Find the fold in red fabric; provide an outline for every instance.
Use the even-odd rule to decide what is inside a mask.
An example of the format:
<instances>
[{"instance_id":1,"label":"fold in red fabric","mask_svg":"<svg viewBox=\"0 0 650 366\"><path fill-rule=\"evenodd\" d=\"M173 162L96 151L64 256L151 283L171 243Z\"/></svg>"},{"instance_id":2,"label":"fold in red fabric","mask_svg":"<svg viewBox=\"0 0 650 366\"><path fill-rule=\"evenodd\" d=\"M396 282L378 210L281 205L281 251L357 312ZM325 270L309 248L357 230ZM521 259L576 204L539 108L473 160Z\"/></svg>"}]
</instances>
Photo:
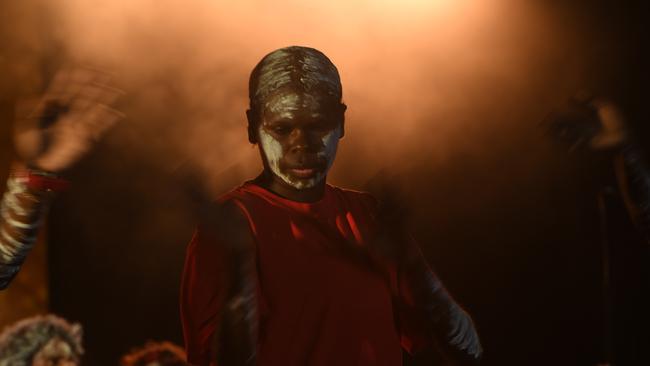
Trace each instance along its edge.
<instances>
[{"instance_id":1,"label":"fold in red fabric","mask_svg":"<svg viewBox=\"0 0 650 366\"><path fill-rule=\"evenodd\" d=\"M325 196L316 203L300 203L283 198L251 182L247 182L220 198L220 203L231 201L240 208L247 219L255 242L260 319L257 358L257 365L314 365L359 365L401 365L402 359L399 330L394 317L394 280L372 265L367 249L373 234L377 202L367 193L345 190L327 184ZM218 315L223 304L228 281L224 268L228 262L216 238L207 236L199 227L188 247L181 292L181 310L188 360L191 364L203 366L216 365L210 352L210 343L219 321ZM401 339L411 345L415 340Z\"/></svg>"}]
</instances>

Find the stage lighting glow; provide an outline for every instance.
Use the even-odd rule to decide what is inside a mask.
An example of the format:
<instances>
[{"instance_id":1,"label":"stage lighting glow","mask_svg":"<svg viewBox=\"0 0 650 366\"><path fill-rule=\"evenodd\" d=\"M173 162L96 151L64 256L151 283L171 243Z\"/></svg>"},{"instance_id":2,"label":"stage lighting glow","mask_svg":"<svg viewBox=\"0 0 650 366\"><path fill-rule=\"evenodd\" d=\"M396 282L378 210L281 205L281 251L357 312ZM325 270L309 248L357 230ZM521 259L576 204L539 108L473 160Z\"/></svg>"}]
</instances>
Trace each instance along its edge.
<instances>
[{"instance_id":1,"label":"stage lighting glow","mask_svg":"<svg viewBox=\"0 0 650 366\"><path fill-rule=\"evenodd\" d=\"M466 6L473 1L467 0L459 0L455 1L451 0L406 0L402 1L396 0L376 0L377 5L392 11L407 13L416 16L424 15L428 16L435 15L447 15L450 13L466 7Z\"/></svg>"}]
</instances>

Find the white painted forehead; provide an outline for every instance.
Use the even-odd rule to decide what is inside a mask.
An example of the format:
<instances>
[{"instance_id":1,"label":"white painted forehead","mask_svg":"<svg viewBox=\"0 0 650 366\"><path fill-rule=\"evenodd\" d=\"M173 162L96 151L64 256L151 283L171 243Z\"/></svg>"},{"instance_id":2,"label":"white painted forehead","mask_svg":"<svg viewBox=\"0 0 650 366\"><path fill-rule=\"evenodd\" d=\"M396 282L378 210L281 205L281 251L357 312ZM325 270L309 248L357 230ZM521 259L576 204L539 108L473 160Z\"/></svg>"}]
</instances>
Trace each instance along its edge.
<instances>
[{"instance_id":1,"label":"white painted forehead","mask_svg":"<svg viewBox=\"0 0 650 366\"><path fill-rule=\"evenodd\" d=\"M266 109L276 113L284 111L294 111L300 109L306 109L317 110L322 106L321 99L323 99L310 94L291 92L287 92L278 94L267 101L264 106Z\"/></svg>"},{"instance_id":2,"label":"white painted forehead","mask_svg":"<svg viewBox=\"0 0 650 366\"><path fill-rule=\"evenodd\" d=\"M277 50L269 54L260 62L256 85L250 85L253 89L253 98L259 100L266 99L277 90L290 85L300 86L306 91L318 89L322 93L340 100L342 93L340 77L337 69L325 55L316 50L304 47L289 47Z\"/></svg>"}]
</instances>

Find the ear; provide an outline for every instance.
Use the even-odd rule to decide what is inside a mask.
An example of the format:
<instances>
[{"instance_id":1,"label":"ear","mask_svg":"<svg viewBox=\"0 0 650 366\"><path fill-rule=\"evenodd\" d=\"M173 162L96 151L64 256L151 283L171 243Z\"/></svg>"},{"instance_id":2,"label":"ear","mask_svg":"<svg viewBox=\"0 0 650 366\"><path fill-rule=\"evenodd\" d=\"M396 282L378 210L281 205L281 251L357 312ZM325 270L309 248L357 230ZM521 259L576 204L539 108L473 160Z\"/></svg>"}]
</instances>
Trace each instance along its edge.
<instances>
[{"instance_id":1,"label":"ear","mask_svg":"<svg viewBox=\"0 0 650 366\"><path fill-rule=\"evenodd\" d=\"M341 128L340 139L344 137L345 133L345 112L347 108L347 107L345 104L341 103L341 120L340 125L341 123Z\"/></svg>"},{"instance_id":2,"label":"ear","mask_svg":"<svg viewBox=\"0 0 650 366\"><path fill-rule=\"evenodd\" d=\"M256 126L255 115L252 111L253 110L247 109L246 114L248 122L248 139L251 144L257 144L258 140L257 139L257 131L256 131L254 126Z\"/></svg>"}]
</instances>

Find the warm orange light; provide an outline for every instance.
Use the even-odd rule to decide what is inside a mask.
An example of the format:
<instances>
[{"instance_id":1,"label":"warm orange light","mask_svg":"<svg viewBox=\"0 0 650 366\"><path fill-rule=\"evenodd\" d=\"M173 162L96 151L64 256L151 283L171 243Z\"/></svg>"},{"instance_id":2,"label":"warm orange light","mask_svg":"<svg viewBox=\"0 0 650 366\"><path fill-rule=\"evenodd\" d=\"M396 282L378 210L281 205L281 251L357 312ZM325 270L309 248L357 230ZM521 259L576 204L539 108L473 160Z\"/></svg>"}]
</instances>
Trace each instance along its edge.
<instances>
[{"instance_id":1,"label":"warm orange light","mask_svg":"<svg viewBox=\"0 0 650 366\"><path fill-rule=\"evenodd\" d=\"M375 0L370 3L376 6L384 8L387 10L395 12L413 12L413 15L423 12L440 11L445 11L455 7L461 6L468 1L460 0L456 1L452 0Z\"/></svg>"},{"instance_id":2,"label":"warm orange light","mask_svg":"<svg viewBox=\"0 0 650 366\"><path fill-rule=\"evenodd\" d=\"M140 131L155 131L171 109L183 121L174 121L182 132L168 137L163 146L177 146L170 156L188 156L212 173L239 161L252 162L257 170L259 158L246 142L245 119L247 77L256 62L270 50L290 45L312 46L325 52L340 69L349 124L337 166L345 165L346 151L354 146L356 155L367 152L364 166L371 170L373 162L383 164L386 156L401 157L407 155L405 138L425 138L432 159L442 159L453 144L464 144L466 131L488 131L503 122L501 116L485 119L486 113L495 113L499 106L511 109L514 96L524 95L534 83L542 86L546 80L561 80L548 71L562 68L568 48L567 34L550 22L542 7L516 0L245 0L237 1L211 0L61 0L52 5L45 0L24 0L46 4L38 8L48 8L52 33L70 59L112 68L130 93L132 123ZM41 62L33 62L35 70L23 74L36 75ZM16 65L26 65L25 57L17 57ZM30 44L30 38L16 44ZM571 78L562 78L562 83L569 83ZM35 24L44 23L35 18Z\"/></svg>"}]
</instances>

